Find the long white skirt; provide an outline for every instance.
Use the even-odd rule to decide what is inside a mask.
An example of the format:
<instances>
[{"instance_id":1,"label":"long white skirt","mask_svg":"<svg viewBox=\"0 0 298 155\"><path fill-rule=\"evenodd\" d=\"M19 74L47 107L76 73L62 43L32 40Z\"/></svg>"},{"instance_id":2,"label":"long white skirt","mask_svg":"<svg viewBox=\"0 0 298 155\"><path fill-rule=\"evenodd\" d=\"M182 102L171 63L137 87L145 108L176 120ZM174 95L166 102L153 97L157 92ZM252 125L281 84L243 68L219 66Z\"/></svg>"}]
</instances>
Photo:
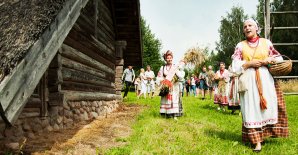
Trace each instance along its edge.
<instances>
[{"instance_id":1,"label":"long white skirt","mask_svg":"<svg viewBox=\"0 0 298 155\"><path fill-rule=\"evenodd\" d=\"M139 93L143 94L146 94L147 92L147 80L142 80L141 83L141 92Z\"/></svg>"},{"instance_id":2,"label":"long white skirt","mask_svg":"<svg viewBox=\"0 0 298 155\"><path fill-rule=\"evenodd\" d=\"M173 84L173 89L169 94L169 95L161 97L161 101L160 112L162 114L174 114L176 116L180 116L182 113L182 102L180 97L180 93L181 91L179 86L179 82L177 82Z\"/></svg>"},{"instance_id":3,"label":"long white skirt","mask_svg":"<svg viewBox=\"0 0 298 155\"><path fill-rule=\"evenodd\" d=\"M250 75L250 79L246 82L248 82L248 91L240 94L240 98L241 110L243 118L243 125L247 128L259 128L268 124L276 124L278 120L278 114L277 97L274 85L274 81L273 78L266 67L260 67L259 70L260 74L260 78L262 85L263 91L263 95L265 99L267 102L267 107L268 108L263 111L261 110L260 105L260 97L258 91L258 89L256 83L256 76L255 69L251 68L247 69L247 70L251 76Z\"/></svg>"}]
</instances>

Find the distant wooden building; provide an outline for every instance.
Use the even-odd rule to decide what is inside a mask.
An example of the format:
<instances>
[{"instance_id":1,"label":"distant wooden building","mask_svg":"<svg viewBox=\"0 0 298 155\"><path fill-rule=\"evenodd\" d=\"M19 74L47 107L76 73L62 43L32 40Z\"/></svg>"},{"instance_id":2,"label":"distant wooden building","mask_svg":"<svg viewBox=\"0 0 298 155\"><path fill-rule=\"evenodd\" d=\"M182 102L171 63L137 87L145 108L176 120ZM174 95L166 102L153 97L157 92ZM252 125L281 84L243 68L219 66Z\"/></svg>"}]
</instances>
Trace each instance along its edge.
<instances>
[{"instance_id":1,"label":"distant wooden building","mask_svg":"<svg viewBox=\"0 0 298 155\"><path fill-rule=\"evenodd\" d=\"M1 39L0 46L0 78L0 100L1 104L0 111L2 118L0 125L0 130L13 130L12 135L5 135L5 131L0 133L0 137L18 136L21 129L24 136L28 132L37 132L41 130L51 131L69 127L76 121L89 120L112 111L122 99L121 94L121 77L124 65L142 66L142 55L140 25L140 13L139 0L68 0L32 1L19 1L13 2L5 1L0 4L1 16L0 27L0 35ZM8 124L14 124L14 128L4 129L4 121Z\"/></svg>"}]
</instances>

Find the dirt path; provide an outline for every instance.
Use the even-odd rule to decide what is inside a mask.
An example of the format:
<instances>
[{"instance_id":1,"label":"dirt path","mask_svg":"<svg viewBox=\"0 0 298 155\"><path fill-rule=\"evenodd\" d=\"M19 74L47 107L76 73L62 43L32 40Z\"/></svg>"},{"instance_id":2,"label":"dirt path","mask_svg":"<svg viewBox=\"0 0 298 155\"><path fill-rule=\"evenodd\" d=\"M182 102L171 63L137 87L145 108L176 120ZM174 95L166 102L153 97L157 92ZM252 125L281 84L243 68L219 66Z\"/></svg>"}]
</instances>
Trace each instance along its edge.
<instances>
[{"instance_id":1,"label":"dirt path","mask_svg":"<svg viewBox=\"0 0 298 155\"><path fill-rule=\"evenodd\" d=\"M24 152L25 154L29 153L37 155L38 154L53 154L57 155L74 154L80 155L85 154L95 154L109 148L113 147L122 146L127 143L125 139L130 135L132 130L131 126L137 114L144 108L137 105L120 105L118 109L112 113L88 123L83 124L79 124L75 127L71 129L68 129L57 132L52 132L38 136L35 140L28 140L24 148Z\"/></svg>"}]
</instances>

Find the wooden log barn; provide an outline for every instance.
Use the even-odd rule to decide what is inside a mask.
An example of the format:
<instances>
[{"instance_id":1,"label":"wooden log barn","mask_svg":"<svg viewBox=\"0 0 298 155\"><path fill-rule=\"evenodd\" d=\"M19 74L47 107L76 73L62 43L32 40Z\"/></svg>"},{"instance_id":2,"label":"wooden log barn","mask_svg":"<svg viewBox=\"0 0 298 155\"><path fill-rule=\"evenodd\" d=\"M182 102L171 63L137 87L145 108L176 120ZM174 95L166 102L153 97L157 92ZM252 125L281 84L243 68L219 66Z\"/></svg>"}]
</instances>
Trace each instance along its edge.
<instances>
[{"instance_id":1,"label":"wooden log barn","mask_svg":"<svg viewBox=\"0 0 298 155\"><path fill-rule=\"evenodd\" d=\"M139 0L57 0L45 1L31 0L25 1L13 0L5 0L0 3L0 14L1 18L0 25L0 81L0 111L1 115L0 122L0 140L11 141L18 140L18 137L27 137L32 138L37 133L54 131L71 127L77 122L91 120L114 110L122 100L121 93L121 78L124 66L130 65L137 66L142 66L142 56L140 22L140 8Z\"/></svg>"}]
</instances>

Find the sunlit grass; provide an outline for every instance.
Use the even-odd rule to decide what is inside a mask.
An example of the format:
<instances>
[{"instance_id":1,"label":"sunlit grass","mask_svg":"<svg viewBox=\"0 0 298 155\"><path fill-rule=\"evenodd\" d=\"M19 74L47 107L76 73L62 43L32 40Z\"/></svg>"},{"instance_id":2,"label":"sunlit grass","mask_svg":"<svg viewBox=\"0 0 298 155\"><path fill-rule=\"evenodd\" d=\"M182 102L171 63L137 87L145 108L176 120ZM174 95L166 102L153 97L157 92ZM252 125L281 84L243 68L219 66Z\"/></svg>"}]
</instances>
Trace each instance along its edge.
<instances>
[{"instance_id":1,"label":"sunlit grass","mask_svg":"<svg viewBox=\"0 0 298 155\"><path fill-rule=\"evenodd\" d=\"M203 101L198 98L192 97L184 97L183 100L184 116L180 118L176 121L172 119L168 119L160 117L159 112L159 105L160 97L155 97L152 99L136 99L136 96L132 93L130 93L125 101L124 99L125 104L135 104L146 105L148 108L139 114L133 126L133 134L127 139L128 145L123 147L119 147L104 151L107 154L175 154L179 155L188 154L243 154L254 154L249 145L244 145L241 141L241 116L237 113L233 116L229 111L223 112L216 111L217 106L213 104L212 100L205 100ZM287 96L286 99L289 121L290 137L282 139L268 139L263 147L261 154L298 154L298 123L297 114L298 104L296 103L298 100L298 96Z\"/></svg>"}]
</instances>

